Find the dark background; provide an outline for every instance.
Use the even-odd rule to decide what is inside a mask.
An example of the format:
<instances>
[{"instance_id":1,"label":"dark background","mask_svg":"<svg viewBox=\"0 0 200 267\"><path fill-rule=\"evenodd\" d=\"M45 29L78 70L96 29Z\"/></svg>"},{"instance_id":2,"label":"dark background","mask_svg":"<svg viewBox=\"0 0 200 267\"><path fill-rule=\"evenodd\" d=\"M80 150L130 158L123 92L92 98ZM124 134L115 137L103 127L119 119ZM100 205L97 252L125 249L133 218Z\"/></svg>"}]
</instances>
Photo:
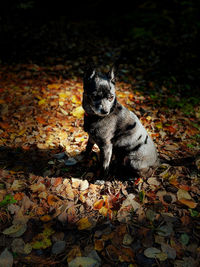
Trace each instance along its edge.
<instances>
[{"instance_id":1,"label":"dark background","mask_svg":"<svg viewBox=\"0 0 200 267\"><path fill-rule=\"evenodd\" d=\"M25 1L21 0L13 1L9 0L0 2L0 64L35 63L41 65L63 64L71 66L69 73L65 74L65 78L75 75L82 76L84 65L88 58L92 58L96 63L106 66L118 60L121 64L119 77L126 81L133 79L139 80L151 85L151 89L163 85L170 89L170 93L178 93L187 97L192 95L194 104L196 96L199 92L199 78L200 70L199 59L200 1L190 0L136 1L77 0L63 2L59 1L41 1L35 0Z\"/></svg>"}]
</instances>

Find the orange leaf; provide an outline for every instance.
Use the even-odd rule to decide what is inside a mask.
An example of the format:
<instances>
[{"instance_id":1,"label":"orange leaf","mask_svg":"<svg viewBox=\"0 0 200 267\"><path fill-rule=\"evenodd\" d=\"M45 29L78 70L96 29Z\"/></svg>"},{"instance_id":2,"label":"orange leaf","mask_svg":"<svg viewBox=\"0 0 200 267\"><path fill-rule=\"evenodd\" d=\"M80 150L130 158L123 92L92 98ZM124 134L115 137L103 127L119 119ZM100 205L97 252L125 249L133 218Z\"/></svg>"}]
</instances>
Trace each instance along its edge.
<instances>
[{"instance_id":1,"label":"orange leaf","mask_svg":"<svg viewBox=\"0 0 200 267\"><path fill-rule=\"evenodd\" d=\"M197 205L198 204L193 201L194 200L188 199L181 198L183 199L179 199L179 203L180 202L185 205L192 209L196 208Z\"/></svg>"},{"instance_id":2,"label":"orange leaf","mask_svg":"<svg viewBox=\"0 0 200 267\"><path fill-rule=\"evenodd\" d=\"M22 149L26 151L30 150L30 146L26 145L22 145Z\"/></svg>"},{"instance_id":3,"label":"orange leaf","mask_svg":"<svg viewBox=\"0 0 200 267\"><path fill-rule=\"evenodd\" d=\"M4 129L7 129L11 126L6 122L0 122L0 127Z\"/></svg>"},{"instance_id":4,"label":"orange leaf","mask_svg":"<svg viewBox=\"0 0 200 267\"><path fill-rule=\"evenodd\" d=\"M18 201L22 200L22 199L24 195L24 193L20 192L18 194L17 192L14 196L14 199Z\"/></svg>"},{"instance_id":5,"label":"orange leaf","mask_svg":"<svg viewBox=\"0 0 200 267\"><path fill-rule=\"evenodd\" d=\"M40 220L44 222L47 222L51 220L51 216L47 215L45 215L41 217Z\"/></svg>"},{"instance_id":6,"label":"orange leaf","mask_svg":"<svg viewBox=\"0 0 200 267\"><path fill-rule=\"evenodd\" d=\"M100 210L102 207L104 203L104 200L102 199L99 200L94 203L94 210Z\"/></svg>"},{"instance_id":7,"label":"orange leaf","mask_svg":"<svg viewBox=\"0 0 200 267\"><path fill-rule=\"evenodd\" d=\"M45 211L43 207L38 207L36 210L36 214L39 215L44 215L46 211Z\"/></svg>"},{"instance_id":8,"label":"orange leaf","mask_svg":"<svg viewBox=\"0 0 200 267\"><path fill-rule=\"evenodd\" d=\"M46 120L45 122L44 118L38 116L37 118L36 116L36 119L38 122L42 124L46 124Z\"/></svg>"},{"instance_id":9,"label":"orange leaf","mask_svg":"<svg viewBox=\"0 0 200 267\"><path fill-rule=\"evenodd\" d=\"M59 198L53 195L49 195L47 199L48 204L51 206L55 206L56 204L59 200Z\"/></svg>"},{"instance_id":10,"label":"orange leaf","mask_svg":"<svg viewBox=\"0 0 200 267\"><path fill-rule=\"evenodd\" d=\"M54 186L55 187L57 187L59 185L63 182L62 178L58 177L55 179Z\"/></svg>"},{"instance_id":11,"label":"orange leaf","mask_svg":"<svg viewBox=\"0 0 200 267\"><path fill-rule=\"evenodd\" d=\"M175 133L176 131L176 129L172 126L168 126L166 127L165 127L167 131L169 131L171 133Z\"/></svg>"},{"instance_id":12,"label":"orange leaf","mask_svg":"<svg viewBox=\"0 0 200 267\"><path fill-rule=\"evenodd\" d=\"M188 191L191 189L190 186L186 185L179 185L178 187L183 190Z\"/></svg>"},{"instance_id":13,"label":"orange leaf","mask_svg":"<svg viewBox=\"0 0 200 267\"><path fill-rule=\"evenodd\" d=\"M79 199L82 203L85 203L86 199L86 198L83 193L81 193Z\"/></svg>"},{"instance_id":14,"label":"orange leaf","mask_svg":"<svg viewBox=\"0 0 200 267\"><path fill-rule=\"evenodd\" d=\"M61 87L63 85L61 84L49 84L47 85L48 89L57 89Z\"/></svg>"}]
</instances>

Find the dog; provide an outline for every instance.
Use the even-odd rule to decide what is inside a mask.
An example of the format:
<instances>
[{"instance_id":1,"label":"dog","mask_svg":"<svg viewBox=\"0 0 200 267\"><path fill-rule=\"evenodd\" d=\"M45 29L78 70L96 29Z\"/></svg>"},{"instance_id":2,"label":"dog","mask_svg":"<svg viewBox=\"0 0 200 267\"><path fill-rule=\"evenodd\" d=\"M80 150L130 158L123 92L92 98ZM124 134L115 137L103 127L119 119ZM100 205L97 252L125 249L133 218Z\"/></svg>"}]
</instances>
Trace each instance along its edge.
<instances>
[{"instance_id":1,"label":"dog","mask_svg":"<svg viewBox=\"0 0 200 267\"><path fill-rule=\"evenodd\" d=\"M150 177L157 166L158 168L159 162L158 155L154 144L151 138L137 116L122 105L117 100L115 90L115 72L114 67L105 75L96 72L95 68L89 67L84 75L83 84L83 90L84 88L82 105L85 112L84 117L84 130L88 133L89 137L85 153L87 156L91 151L94 144L97 144L100 150L100 154L101 176L105 178L109 172L109 167L111 163L112 155L115 155L115 158L118 163L117 165L128 169L135 176Z\"/></svg>"}]
</instances>

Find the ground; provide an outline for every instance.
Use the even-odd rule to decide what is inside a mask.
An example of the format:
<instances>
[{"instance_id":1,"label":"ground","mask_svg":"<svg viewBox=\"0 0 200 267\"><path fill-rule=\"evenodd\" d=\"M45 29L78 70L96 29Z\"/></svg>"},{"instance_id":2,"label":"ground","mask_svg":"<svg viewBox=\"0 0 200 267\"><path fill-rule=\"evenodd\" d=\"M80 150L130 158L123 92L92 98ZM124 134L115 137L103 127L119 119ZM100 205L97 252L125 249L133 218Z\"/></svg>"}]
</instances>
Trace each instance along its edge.
<instances>
[{"instance_id":1,"label":"ground","mask_svg":"<svg viewBox=\"0 0 200 267\"><path fill-rule=\"evenodd\" d=\"M42 28L39 23L33 27L29 23L8 27L5 32L17 32L11 36L10 53L5 54L0 66L0 245L0 266L88 266L197 266L200 259L200 226L199 222L200 212L199 200L200 190L200 161L199 148L200 140L199 127L200 115L197 78L199 69L194 67L197 52L193 46L196 35L196 28L190 28L191 35L178 35L175 42L173 32L177 24L173 24L173 16L164 12L166 21L171 25L162 37L165 24L160 23L158 36L137 25L132 30L131 37L113 40L108 27L105 36L100 29L104 25L99 22L97 28L90 22L74 22L66 27L66 36L59 29L66 21L57 20L57 24L50 20ZM94 148L90 158L82 157L89 136L83 131L82 86L83 66L90 54L98 65L107 72L112 62L119 57L121 59L116 87L118 100L129 109L136 113L156 144L161 160L161 164L152 177L145 178L121 177L110 177L109 181L98 181L98 147ZM9 45L4 37L4 46Z\"/></svg>"}]
</instances>

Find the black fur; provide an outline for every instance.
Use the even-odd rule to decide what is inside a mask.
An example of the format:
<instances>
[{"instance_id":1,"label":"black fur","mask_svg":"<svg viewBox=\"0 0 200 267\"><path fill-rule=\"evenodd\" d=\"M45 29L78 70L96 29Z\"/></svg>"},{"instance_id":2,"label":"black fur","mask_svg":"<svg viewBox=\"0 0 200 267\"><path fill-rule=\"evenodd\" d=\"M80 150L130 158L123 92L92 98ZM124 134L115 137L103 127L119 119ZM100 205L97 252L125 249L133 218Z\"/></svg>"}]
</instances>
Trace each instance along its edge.
<instances>
[{"instance_id":1,"label":"black fur","mask_svg":"<svg viewBox=\"0 0 200 267\"><path fill-rule=\"evenodd\" d=\"M108 75L101 75L96 73L95 69L90 69L85 73L84 82L83 107L85 111L84 122L84 130L88 132L89 136L86 152L89 153L96 142L100 149L100 156L102 169L104 174L108 173L108 171L112 155L114 153L116 158L120 159L122 165L132 169L133 173L137 173L142 176L147 176L151 175L152 171L157 167L159 162L155 145L136 115L117 102L115 91L115 82L114 71L112 68Z\"/></svg>"}]
</instances>

